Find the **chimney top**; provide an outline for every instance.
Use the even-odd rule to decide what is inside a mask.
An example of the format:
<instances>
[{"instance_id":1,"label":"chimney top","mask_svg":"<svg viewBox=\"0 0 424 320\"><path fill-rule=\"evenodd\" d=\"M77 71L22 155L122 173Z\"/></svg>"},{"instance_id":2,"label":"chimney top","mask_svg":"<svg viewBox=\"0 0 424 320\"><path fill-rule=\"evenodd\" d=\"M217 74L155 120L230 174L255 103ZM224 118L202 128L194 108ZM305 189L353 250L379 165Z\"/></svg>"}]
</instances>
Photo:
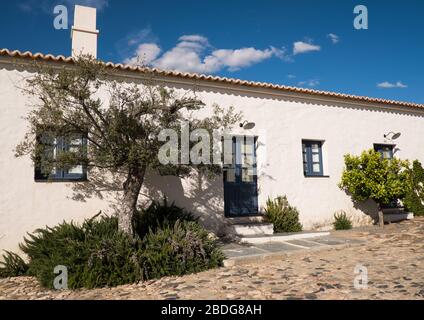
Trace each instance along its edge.
<instances>
[{"instance_id":1,"label":"chimney top","mask_svg":"<svg viewBox=\"0 0 424 320\"><path fill-rule=\"evenodd\" d=\"M87 7L78 5L76 5L74 15L74 25L71 32L72 44L72 56L76 57L82 54L87 54L97 58L97 40L99 32L96 27L96 8Z\"/></svg>"}]
</instances>

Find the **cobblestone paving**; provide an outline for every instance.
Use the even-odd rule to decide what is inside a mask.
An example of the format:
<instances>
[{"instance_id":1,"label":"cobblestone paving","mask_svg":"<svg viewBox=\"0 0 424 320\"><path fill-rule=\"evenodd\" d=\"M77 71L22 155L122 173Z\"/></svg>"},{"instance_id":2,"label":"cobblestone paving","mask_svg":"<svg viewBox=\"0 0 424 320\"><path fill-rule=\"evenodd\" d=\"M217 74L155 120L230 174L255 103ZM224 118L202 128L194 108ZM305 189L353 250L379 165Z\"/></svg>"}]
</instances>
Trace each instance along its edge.
<instances>
[{"instance_id":1,"label":"cobblestone paving","mask_svg":"<svg viewBox=\"0 0 424 320\"><path fill-rule=\"evenodd\" d=\"M264 261L252 264L219 269L178 278L170 278L114 288L60 292L47 291L39 287L33 278L16 278L0 280L0 299L179 299L397 299L424 299L424 218L402 223L389 225L382 230L377 227L369 227L343 232L334 233L333 236L365 240L364 244L348 248L334 248L323 251L302 251L274 261ZM354 270L357 265L362 265L368 268L368 289L357 290L353 286L355 275Z\"/></svg>"}]
</instances>

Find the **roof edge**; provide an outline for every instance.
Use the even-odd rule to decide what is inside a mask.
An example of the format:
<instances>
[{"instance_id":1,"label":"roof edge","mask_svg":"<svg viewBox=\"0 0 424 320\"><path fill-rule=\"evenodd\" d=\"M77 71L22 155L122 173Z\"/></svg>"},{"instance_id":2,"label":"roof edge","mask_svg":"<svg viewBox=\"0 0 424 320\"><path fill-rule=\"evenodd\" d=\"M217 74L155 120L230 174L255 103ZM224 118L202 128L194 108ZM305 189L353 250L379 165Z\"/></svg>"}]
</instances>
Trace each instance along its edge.
<instances>
[{"instance_id":1,"label":"roof edge","mask_svg":"<svg viewBox=\"0 0 424 320\"><path fill-rule=\"evenodd\" d=\"M351 101L374 103L413 108L416 109L424 109L424 104L377 98L325 91L280 85L270 83L250 81L224 77L174 71L167 71L154 68L141 67L102 61L105 66L111 68L124 71L136 72L140 72L144 73L149 72L166 77L174 77L189 80L197 80L220 83L221 84L229 84L257 88L270 89L294 93L299 93L309 95L343 99ZM0 56L4 56L12 58L17 58L47 61L61 63L75 63L74 58L61 55L55 56L51 54L33 53L28 51L24 52L17 50L12 51L7 49L0 49Z\"/></svg>"}]
</instances>

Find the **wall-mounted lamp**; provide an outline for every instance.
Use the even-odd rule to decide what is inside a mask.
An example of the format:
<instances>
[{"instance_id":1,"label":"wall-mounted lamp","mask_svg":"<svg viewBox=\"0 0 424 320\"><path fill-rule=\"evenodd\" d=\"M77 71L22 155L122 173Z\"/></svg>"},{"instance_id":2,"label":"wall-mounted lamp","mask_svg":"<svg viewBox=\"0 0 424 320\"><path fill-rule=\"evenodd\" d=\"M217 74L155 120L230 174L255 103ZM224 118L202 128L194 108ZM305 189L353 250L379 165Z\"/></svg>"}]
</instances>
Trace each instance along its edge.
<instances>
[{"instance_id":1,"label":"wall-mounted lamp","mask_svg":"<svg viewBox=\"0 0 424 320\"><path fill-rule=\"evenodd\" d=\"M243 123L240 123L240 128L242 128L246 130L250 130L254 128L256 124L252 122L248 122L246 119Z\"/></svg>"},{"instance_id":2,"label":"wall-mounted lamp","mask_svg":"<svg viewBox=\"0 0 424 320\"><path fill-rule=\"evenodd\" d=\"M398 139L401 135L400 131L399 133L390 132L386 134L384 134L384 138L388 138L391 134L392 136L390 140L394 140Z\"/></svg>"}]
</instances>

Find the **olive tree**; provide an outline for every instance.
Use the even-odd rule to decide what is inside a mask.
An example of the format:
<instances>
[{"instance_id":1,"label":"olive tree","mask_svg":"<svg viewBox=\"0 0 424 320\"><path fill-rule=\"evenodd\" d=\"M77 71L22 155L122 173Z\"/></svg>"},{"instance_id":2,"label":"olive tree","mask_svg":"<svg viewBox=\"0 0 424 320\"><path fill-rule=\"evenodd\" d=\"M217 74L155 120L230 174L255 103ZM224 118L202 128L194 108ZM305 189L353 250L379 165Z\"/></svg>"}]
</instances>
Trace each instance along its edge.
<instances>
[{"instance_id":1,"label":"olive tree","mask_svg":"<svg viewBox=\"0 0 424 320\"><path fill-rule=\"evenodd\" d=\"M403 198L407 190L408 168L408 162L394 158L395 159L382 159L381 154L373 150L369 150L363 152L360 156L348 155L344 156L345 166L339 186L340 188L350 194L353 200L358 202L365 201L369 199L374 200L378 205L378 214L380 227L384 225L384 218L381 206L389 204L393 201Z\"/></svg>"},{"instance_id":2,"label":"olive tree","mask_svg":"<svg viewBox=\"0 0 424 320\"><path fill-rule=\"evenodd\" d=\"M140 193L148 169L158 174L185 177L195 170L217 175L222 168L217 164L164 164L159 161L158 154L164 143L158 137L162 129L173 129L180 134L182 122L188 124L191 130L202 128L208 130L212 135L212 131L229 129L237 122L241 120L241 114L235 113L232 107L226 111L215 105L214 111L210 116L201 118L196 113L206 106L196 95L194 90L179 95L174 91L165 88L147 68L144 73L145 78L140 85L120 79L115 70L88 56L82 56L74 60L74 64L64 66L41 64L35 65L36 73L26 81L26 85L23 89L26 94L36 98L28 115L29 129L23 140L16 148L16 157L30 155L36 166L46 175L56 168L71 168L82 164L89 172L89 180L96 181L96 173L102 176L106 174L123 176L122 184L118 188L122 195L117 212L121 231L134 235L134 220ZM71 138L74 133L83 133L88 141L87 146L71 150L62 150L53 157L51 144L42 143L44 138L49 141L58 136ZM180 144L177 152L182 153Z\"/></svg>"}]
</instances>

